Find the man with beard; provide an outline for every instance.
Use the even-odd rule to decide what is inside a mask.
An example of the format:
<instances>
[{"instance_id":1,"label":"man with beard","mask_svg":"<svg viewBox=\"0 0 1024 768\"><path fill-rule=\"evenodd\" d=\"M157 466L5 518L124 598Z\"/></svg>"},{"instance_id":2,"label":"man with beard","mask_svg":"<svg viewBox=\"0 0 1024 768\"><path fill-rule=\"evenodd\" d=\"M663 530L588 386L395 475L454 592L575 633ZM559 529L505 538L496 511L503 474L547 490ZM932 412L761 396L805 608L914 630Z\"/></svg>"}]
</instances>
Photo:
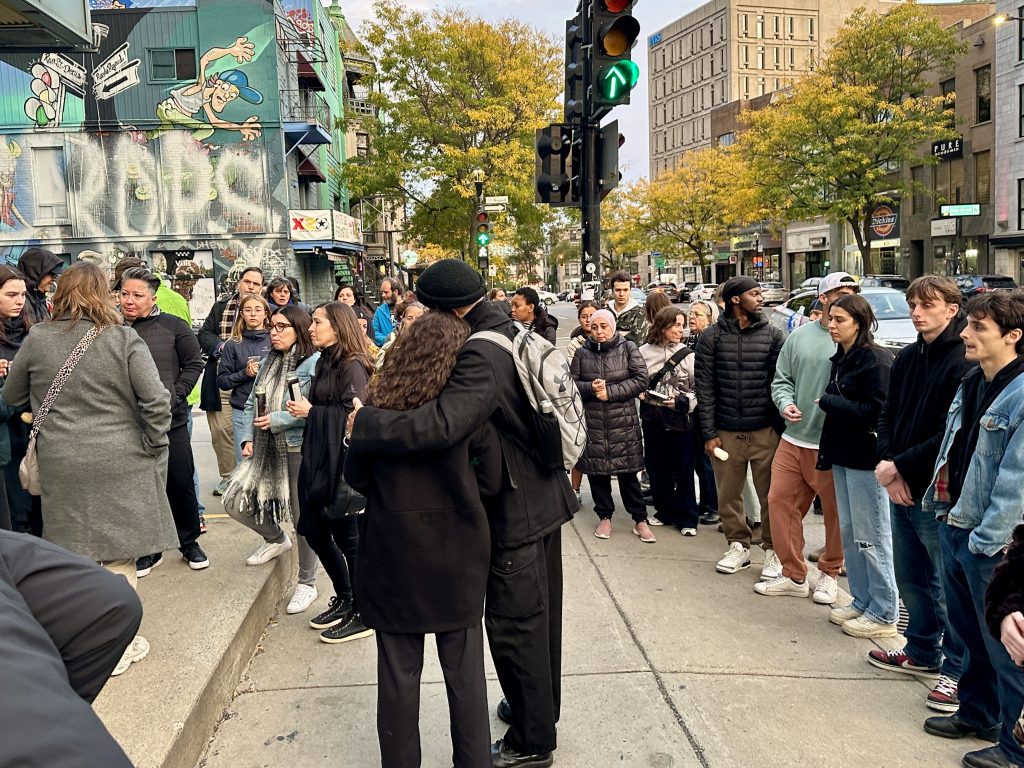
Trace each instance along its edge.
<instances>
[{"instance_id":1,"label":"man with beard","mask_svg":"<svg viewBox=\"0 0 1024 768\"><path fill-rule=\"evenodd\" d=\"M381 302L374 314L372 324L372 329L375 343L378 347L382 346L394 329L394 309L396 304L404 295L405 291L402 285L398 280L391 278L386 278L381 282L380 289Z\"/></svg>"},{"instance_id":2,"label":"man with beard","mask_svg":"<svg viewBox=\"0 0 1024 768\"><path fill-rule=\"evenodd\" d=\"M762 512L761 539L766 566L777 562L772 546L767 500L771 476L771 466L779 439L779 413L771 398L771 386L784 339L782 331L770 325L762 312L764 302L759 284L748 275L727 280L722 291L725 308L715 325L704 332L697 345L695 372L700 421L706 453L714 459L720 518L730 548L716 565L717 572L731 574L750 566L749 551L752 533L744 514L742 491L749 465ZM727 459L715 455L716 450L725 452Z\"/></svg>"}]
</instances>

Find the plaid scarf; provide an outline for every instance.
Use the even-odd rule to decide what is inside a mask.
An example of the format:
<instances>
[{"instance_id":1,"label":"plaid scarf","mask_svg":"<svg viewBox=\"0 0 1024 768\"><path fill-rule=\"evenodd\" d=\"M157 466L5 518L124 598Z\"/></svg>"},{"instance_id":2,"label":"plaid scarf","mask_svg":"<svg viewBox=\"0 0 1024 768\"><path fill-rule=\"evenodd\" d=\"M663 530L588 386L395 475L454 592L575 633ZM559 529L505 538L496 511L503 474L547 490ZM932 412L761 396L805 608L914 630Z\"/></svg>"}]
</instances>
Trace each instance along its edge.
<instances>
[{"instance_id":1,"label":"plaid scarf","mask_svg":"<svg viewBox=\"0 0 1024 768\"><path fill-rule=\"evenodd\" d=\"M240 297L237 292L231 296L226 305L220 321L219 335L222 341L227 341L231 336L235 322L238 316Z\"/></svg>"},{"instance_id":2,"label":"plaid scarf","mask_svg":"<svg viewBox=\"0 0 1024 768\"><path fill-rule=\"evenodd\" d=\"M279 524L290 511L290 500L288 474L288 447L284 431L276 433L269 430L253 429L253 456L241 462L231 477L224 495L224 505L234 505L242 514L253 518L260 523L271 521ZM295 348L284 354L272 350L253 385L265 387L268 409L275 409L285 401L287 376L296 368Z\"/></svg>"}]
</instances>

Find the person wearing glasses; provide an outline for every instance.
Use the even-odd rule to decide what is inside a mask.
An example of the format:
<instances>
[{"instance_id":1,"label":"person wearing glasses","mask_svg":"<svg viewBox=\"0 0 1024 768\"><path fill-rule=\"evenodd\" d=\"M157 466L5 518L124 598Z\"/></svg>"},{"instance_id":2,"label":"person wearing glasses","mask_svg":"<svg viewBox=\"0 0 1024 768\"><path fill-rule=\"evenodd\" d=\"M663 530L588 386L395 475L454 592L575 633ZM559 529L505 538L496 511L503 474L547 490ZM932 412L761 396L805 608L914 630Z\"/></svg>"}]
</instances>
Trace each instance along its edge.
<instances>
[{"instance_id":1,"label":"person wearing glasses","mask_svg":"<svg viewBox=\"0 0 1024 768\"><path fill-rule=\"evenodd\" d=\"M254 382L262 361L270 351L269 329L271 308L261 296L250 295L242 298L239 304L239 311L229 339L223 347L217 377L217 384L222 391L229 392L237 464L242 462L241 439L246 403L253 389Z\"/></svg>"},{"instance_id":2,"label":"person wearing glasses","mask_svg":"<svg viewBox=\"0 0 1024 768\"><path fill-rule=\"evenodd\" d=\"M703 525L713 525L719 523L717 490L711 460L703 450L703 439L699 430L693 430L693 436L698 448L695 457L695 466L699 489L699 523ZM698 301L691 303L688 319L690 333L686 343L690 348L696 350L697 342L704 331L718 319L718 307L712 302Z\"/></svg>"},{"instance_id":3,"label":"person wearing glasses","mask_svg":"<svg viewBox=\"0 0 1024 768\"><path fill-rule=\"evenodd\" d=\"M245 561L248 566L263 565L291 549L292 541L281 527L281 521L288 515L297 527L300 515L298 480L306 421L291 415L287 409L288 402L293 400L288 384L289 374L295 374L302 398L308 396L319 355L309 335L310 316L296 305L284 305L271 315L269 329L271 350L259 367L253 387L244 404L244 414L239 433L243 461L230 480L223 506L230 516L263 537L264 543ZM317 597L315 582L318 558L304 537L298 536L299 562L298 583L286 610L289 615L305 612ZM258 414L257 391L266 395L266 413Z\"/></svg>"}]
</instances>

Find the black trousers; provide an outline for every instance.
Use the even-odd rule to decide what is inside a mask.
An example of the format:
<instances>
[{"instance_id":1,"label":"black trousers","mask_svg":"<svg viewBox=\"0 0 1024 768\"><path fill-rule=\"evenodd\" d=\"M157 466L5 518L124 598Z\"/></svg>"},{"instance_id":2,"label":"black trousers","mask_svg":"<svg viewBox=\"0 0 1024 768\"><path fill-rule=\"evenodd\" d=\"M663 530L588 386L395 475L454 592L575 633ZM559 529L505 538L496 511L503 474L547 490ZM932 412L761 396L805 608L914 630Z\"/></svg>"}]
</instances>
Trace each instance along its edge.
<instances>
[{"instance_id":1,"label":"black trousers","mask_svg":"<svg viewBox=\"0 0 1024 768\"><path fill-rule=\"evenodd\" d=\"M699 515L694 482L694 446L692 434L688 432L671 431L645 420L642 424L645 450L645 462L650 480L653 502L659 520L665 524L688 528L697 527Z\"/></svg>"},{"instance_id":2,"label":"black trousers","mask_svg":"<svg viewBox=\"0 0 1024 768\"><path fill-rule=\"evenodd\" d=\"M647 517L647 512L638 477L636 473L617 474L620 495L624 506L635 522L646 521ZM615 508L611 488L611 476L587 475L594 503L594 511L600 519L611 519Z\"/></svg>"},{"instance_id":3,"label":"black trousers","mask_svg":"<svg viewBox=\"0 0 1024 768\"><path fill-rule=\"evenodd\" d=\"M561 530L556 530L534 543L515 549L492 548L491 563L485 607L485 622L492 659L503 692L510 706L513 723L502 738L510 748L525 754L548 752L556 748L556 726L560 713L560 687L562 612L562 595Z\"/></svg>"},{"instance_id":4,"label":"black trousers","mask_svg":"<svg viewBox=\"0 0 1024 768\"><path fill-rule=\"evenodd\" d=\"M142 605L127 581L78 556L29 535L0 531L0 679L3 691L0 697L0 764L14 766L47 766L51 768L79 768L85 764L115 768L131 768L131 763L90 707L137 631L142 619Z\"/></svg>"},{"instance_id":5,"label":"black trousers","mask_svg":"<svg viewBox=\"0 0 1024 768\"><path fill-rule=\"evenodd\" d=\"M20 420L20 414L15 414L8 419L5 427L0 421L0 428L8 428L11 444L11 459L3 469L7 500L11 521L11 530L42 536L43 526L40 497L30 495L21 485L19 477L20 464L26 453L30 427Z\"/></svg>"},{"instance_id":6,"label":"black trousers","mask_svg":"<svg viewBox=\"0 0 1024 768\"><path fill-rule=\"evenodd\" d=\"M13 530L12 523L6 491L6 482L4 473L0 471L0 530L5 530L9 531ZM4 428L1 424L0 429Z\"/></svg>"},{"instance_id":7,"label":"black trousers","mask_svg":"<svg viewBox=\"0 0 1024 768\"><path fill-rule=\"evenodd\" d=\"M306 540L316 554L332 582L336 594L341 600L350 599L353 605L353 610L358 610L355 595L355 584L359 536L358 527L358 515L349 516L334 520L326 518L321 513L315 521L315 528L307 529Z\"/></svg>"},{"instance_id":8,"label":"black trousers","mask_svg":"<svg viewBox=\"0 0 1024 768\"><path fill-rule=\"evenodd\" d=\"M699 508L716 512L718 508L718 498L712 463L704 450L704 442L700 428L696 426L691 432L693 444L695 468L698 480L699 494Z\"/></svg>"},{"instance_id":9,"label":"black trousers","mask_svg":"<svg viewBox=\"0 0 1024 768\"><path fill-rule=\"evenodd\" d=\"M378 652L378 699L377 722L382 768L419 768L421 761L419 725L420 681L423 663L424 634L399 634L377 631L376 636ZM449 708L454 768L491 768L489 716L484 668L482 625L478 623L473 627L435 634L438 656L446 685Z\"/></svg>"},{"instance_id":10,"label":"black trousers","mask_svg":"<svg viewBox=\"0 0 1024 768\"><path fill-rule=\"evenodd\" d=\"M200 520L194 482L194 461L187 424L172 427L168 433L169 449L166 491L177 531L180 549L196 542L200 534Z\"/></svg>"}]
</instances>

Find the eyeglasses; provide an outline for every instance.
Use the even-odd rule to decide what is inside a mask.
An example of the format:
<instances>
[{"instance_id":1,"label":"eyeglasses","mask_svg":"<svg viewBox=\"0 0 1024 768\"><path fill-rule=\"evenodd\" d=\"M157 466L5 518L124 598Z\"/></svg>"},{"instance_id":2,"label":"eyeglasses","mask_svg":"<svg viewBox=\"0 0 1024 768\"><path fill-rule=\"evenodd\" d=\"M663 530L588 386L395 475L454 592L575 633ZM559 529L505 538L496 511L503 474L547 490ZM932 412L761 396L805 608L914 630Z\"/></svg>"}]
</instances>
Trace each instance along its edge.
<instances>
[{"instance_id":1,"label":"eyeglasses","mask_svg":"<svg viewBox=\"0 0 1024 768\"><path fill-rule=\"evenodd\" d=\"M689 316L694 317L708 317L710 316L706 313L700 312L694 312L690 311Z\"/></svg>"},{"instance_id":2,"label":"eyeglasses","mask_svg":"<svg viewBox=\"0 0 1024 768\"><path fill-rule=\"evenodd\" d=\"M270 329L276 332L281 333L288 329L293 327L293 325L284 323L275 323L270 325Z\"/></svg>"}]
</instances>

